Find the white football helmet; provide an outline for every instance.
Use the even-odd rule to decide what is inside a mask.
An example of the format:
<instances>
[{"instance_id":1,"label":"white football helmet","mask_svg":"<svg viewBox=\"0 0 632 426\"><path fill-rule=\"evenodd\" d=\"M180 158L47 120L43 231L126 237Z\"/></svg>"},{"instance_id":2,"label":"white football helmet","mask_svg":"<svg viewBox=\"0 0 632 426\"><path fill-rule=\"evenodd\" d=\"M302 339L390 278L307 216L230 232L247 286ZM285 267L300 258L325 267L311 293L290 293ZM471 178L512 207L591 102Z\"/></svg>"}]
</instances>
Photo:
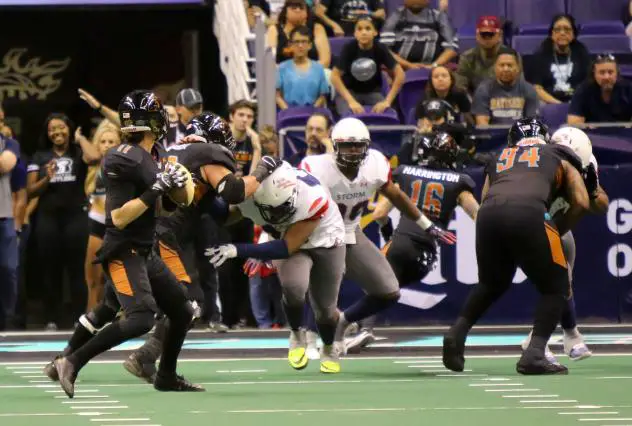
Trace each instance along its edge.
<instances>
[{"instance_id":1,"label":"white football helmet","mask_svg":"<svg viewBox=\"0 0 632 426\"><path fill-rule=\"evenodd\" d=\"M552 135L551 140L552 143L564 145L570 148L580 159L582 163L582 167L585 168L590 164L592 153L592 144L587 134L580 129L567 126L559 129Z\"/></svg>"},{"instance_id":2,"label":"white football helmet","mask_svg":"<svg viewBox=\"0 0 632 426\"><path fill-rule=\"evenodd\" d=\"M366 125L357 118L349 117L341 120L334 126L331 137L336 155L336 163L342 167L359 167L367 156L370 142L370 134Z\"/></svg>"},{"instance_id":3,"label":"white football helmet","mask_svg":"<svg viewBox=\"0 0 632 426\"><path fill-rule=\"evenodd\" d=\"M254 194L253 200L264 220L272 224L280 224L292 217L296 210L297 188L297 178L296 171L288 162L283 162L284 163L270 175L262 181L260 185Z\"/></svg>"}]
</instances>

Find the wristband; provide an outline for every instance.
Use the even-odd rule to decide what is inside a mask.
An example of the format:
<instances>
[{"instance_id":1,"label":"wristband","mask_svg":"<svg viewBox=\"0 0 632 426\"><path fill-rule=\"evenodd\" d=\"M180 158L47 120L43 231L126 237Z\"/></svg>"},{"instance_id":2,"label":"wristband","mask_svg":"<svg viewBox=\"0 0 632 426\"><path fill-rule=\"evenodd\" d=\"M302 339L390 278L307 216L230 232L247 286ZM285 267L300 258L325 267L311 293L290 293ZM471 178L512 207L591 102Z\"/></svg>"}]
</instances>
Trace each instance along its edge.
<instances>
[{"instance_id":1,"label":"wristband","mask_svg":"<svg viewBox=\"0 0 632 426\"><path fill-rule=\"evenodd\" d=\"M421 214L419 218L415 222L421 229L425 231L426 230L432 226L434 224L423 214Z\"/></svg>"},{"instance_id":2,"label":"wristband","mask_svg":"<svg viewBox=\"0 0 632 426\"><path fill-rule=\"evenodd\" d=\"M147 190L139 197L138 197L146 206L150 207L155 206L155 204L158 199L162 194L158 191L152 188L151 188Z\"/></svg>"}]
</instances>

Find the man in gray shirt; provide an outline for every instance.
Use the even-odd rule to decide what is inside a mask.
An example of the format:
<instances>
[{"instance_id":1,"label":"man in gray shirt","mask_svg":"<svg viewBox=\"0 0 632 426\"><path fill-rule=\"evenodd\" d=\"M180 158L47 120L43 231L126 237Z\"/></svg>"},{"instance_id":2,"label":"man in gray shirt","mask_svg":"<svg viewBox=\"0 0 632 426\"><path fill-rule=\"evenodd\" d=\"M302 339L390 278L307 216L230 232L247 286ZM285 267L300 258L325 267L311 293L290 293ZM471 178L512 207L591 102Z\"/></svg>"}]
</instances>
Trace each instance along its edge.
<instances>
[{"instance_id":1,"label":"man in gray shirt","mask_svg":"<svg viewBox=\"0 0 632 426\"><path fill-rule=\"evenodd\" d=\"M476 121L476 125L499 124L512 124L515 120L525 117L532 117L538 115L538 100L535 88L522 77L519 62L519 55L513 50L505 47L499 54L495 63L495 77L483 81L476 91L474 97L472 108Z\"/></svg>"},{"instance_id":2,"label":"man in gray shirt","mask_svg":"<svg viewBox=\"0 0 632 426\"><path fill-rule=\"evenodd\" d=\"M429 7L430 0L404 0L404 7L397 10L390 15L382 28L380 41L389 47L398 63L406 70L411 69L432 68L433 64L443 65L457 56L458 42L456 32L450 22L447 14L437 9Z\"/></svg>"},{"instance_id":3,"label":"man in gray shirt","mask_svg":"<svg viewBox=\"0 0 632 426\"><path fill-rule=\"evenodd\" d=\"M6 328L8 318L12 315L15 306L17 291L17 277L18 251L17 238L13 216L13 205L11 185L11 173L17 163L19 156L19 146L17 142L0 135L0 331Z\"/></svg>"}]
</instances>

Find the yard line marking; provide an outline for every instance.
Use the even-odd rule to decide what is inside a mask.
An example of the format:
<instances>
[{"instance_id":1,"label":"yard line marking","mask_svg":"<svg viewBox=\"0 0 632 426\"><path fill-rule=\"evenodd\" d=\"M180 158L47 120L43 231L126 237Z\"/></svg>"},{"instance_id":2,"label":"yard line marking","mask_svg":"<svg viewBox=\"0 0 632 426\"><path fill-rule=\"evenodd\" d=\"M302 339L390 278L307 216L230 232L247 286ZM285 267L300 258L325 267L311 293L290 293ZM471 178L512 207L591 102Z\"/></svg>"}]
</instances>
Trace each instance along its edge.
<instances>
[{"instance_id":1,"label":"yard line marking","mask_svg":"<svg viewBox=\"0 0 632 426\"><path fill-rule=\"evenodd\" d=\"M517 389L485 389L485 392L538 392L542 390L538 389L529 389L519 388Z\"/></svg>"},{"instance_id":2,"label":"yard line marking","mask_svg":"<svg viewBox=\"0 0 632 426\"><path fill-rule=\"evenodd\" d=\"M419 364L423 363L428 364L442 364L442 360L401 360L399 361L395 361L392 363L397 364Z\"/></svg>"},{"instance_id":3,"label":"yard line marking","mask_svg":"<svg viewBox=\"0 0 632 426\"><path fill-rule=\"evenodd\" d=\"M147 418L98 418L96 419L90 419L90 421L95 422L115 422L124 421L129 422L144 421L148 421L151 419Z\"/></svg>"},{"instance_id":4,"label":"yard line marking","mask_svg":"<svg viewBox=\"0 0 632 426\"><path fill-rule=\"evenodd\" d=\"M60 403L65 404L113 404L120 403L120 401L63 401Z\"/></svg>"},{"instance_id":5,"label":"yard line marking","mask_svg":"<svg viewBox=\"0 0 632 426\"><path fill-rule=\"evenodd\" d=\"M577 402L577 400L522 400L519 402L524 403L570 403Z\"/></svg>"},{"instance_id":6,"label":"yard line marking","mask_svg":"<svg viewBox=\"0 0 632 426\"><path fill-rule=\"evenodd\" d=\"M125 409L130 407L121 405L119 406L70 406L71 409L81 410L84 409L118 409L123 408Z\"/></svg>"},{"instance_id":7,"label":"yard line marking","mask_svg":"<svg viewBox=\"0 0 632 426\"><path fill-rule=\"evenodd\" d=\"M49 379L47 380L28 380L30 384L31 383L51 383L51 380Z\"/></svg>"},{"instance_id":8,"label":"yard line marking","mask_svg":"<svg viewBox=\"0 0 632 426\"><path fill-rule=\"evenodd\" d=\"M469 374L451 373L448 373L444 374L437 374L436 377L481 377L488 376L485 374Z\"/></svg>"},{"instance_id":9,"label":"yard line marking","mask_svg":"<svg viewBox=\"0 0 632 426\"><path fill-rule=\"evenodd\" d=\"M26 417L53 416L64 416L68 414L60 413L0 413L0 417Z\"/></svg>"},{"instance_id":10,"label":"yard line marking","mask_svg":"<svg viewBox=\"0 0 632 426\"><path fill-rule=\"evenodd\" d=\"M74 393L90 393L99 392L99 390L95 389L79 389L74 391L76 392ZM47 390L44 392L49 393L65 393L63 390L59 389L57 390ZM28 386L26 387L30 387L32 386Z\"/></svg>"},{"instance_id":11,"label":"yard line marking","mask_svg":"<svg viewBox=\"0 0 632 426\"><path fill-rule=\"evenodd\" d=\"M595 412L558 412L559 415L588 415L607 414L616 415L620 413L617 411L597 411Z\"/></svg>"},{"instance_id":12,"label":"yard line marking","mask_svg":"<svg viewBox=\"0 0 632 426\"><path fill-rule=\"evenodd\" d=\"M38 374L40 375L25 375L20 377L24 378L28 378L26 379L35 378L47 378L47 376L42 374Z\"/></svg>"},{"instance_id":13,"label":"yard line marking","mask_svg":"<svg viewBox=\"0 0 632 426\"><path fill-rule=\"evenodd\" d=\"M83 398L109 398L109 396L107 395L76 395L75 394L74 399ZM54 396L55 399L68 399L67 396L61 395L59 396Z\"/></svg>"},{"instance_id":14,"label":"yard line marking","mask_svg":"<svg viewBox=\"0 0 632 426\"><path fill-rule=\"evenodd\" d=\"M12 372L15 374L31 374L35 372L36 371L30 370L13 370Z\"/></svg>"},{"instance_id":15,"label":"yard line marking","mask_svg":"<svg viewBox=\"0 0 632 426\"><path fill-rule=\"evenodd\" d=\"M558 395L545 395L533 394L531 395L502 395L503 398L556 398L560 396Z\"/></svg>"},{"instance_id":16,"label":"yard line marking","mask_svg":"<svg viewBox=\"0 0 632 426\"><path fill-rule=\"evenodd\" d=\"M425 370L421 370L421 372L426 373L445 373L450 371L450 370L443 368L444 369ZM423 368L425 367L415 366L407 366L410 368ZM472 372L472 370L470 369L464 369L463 372Z\"/></svg>"},{"instance_id":17,"label":"yard line marking","mask_svg":"<svg viewBox=\"0 0 632 426\"><path fill-rule=\"evenodd\" d=\"M582 421L631 421L632 419L632 418L580 418L577 420Z\"/></svg>"},{"instance_id":18,"label":"yard line marking","mask_svg":"<svg viewBox=\"0 0 632 426\"><path fill-rule=\"evenodd\" d=\"M473 383L468 385L471 387L485 387L490 386L488 387L497 386L524 386L524 384L520 383Z\"/></svg>"}]
</instances>

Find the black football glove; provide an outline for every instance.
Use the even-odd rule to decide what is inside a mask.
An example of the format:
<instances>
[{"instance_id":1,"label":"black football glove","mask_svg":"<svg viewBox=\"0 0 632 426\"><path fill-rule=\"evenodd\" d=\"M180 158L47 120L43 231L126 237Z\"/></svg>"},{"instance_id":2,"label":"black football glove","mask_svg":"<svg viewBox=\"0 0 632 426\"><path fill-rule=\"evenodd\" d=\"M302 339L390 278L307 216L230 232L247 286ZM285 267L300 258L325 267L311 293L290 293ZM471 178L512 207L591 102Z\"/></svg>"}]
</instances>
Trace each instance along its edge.
<instances>
[{"instance_id":1,"label":"black football glove","mask_svg":"<svg viewBox=\"0 0 632 426\"><path fill-rule=\"evenodd\" d=\"M253 173L252 174L260 184L266 178L271 174L279 167L283 164L282 160L269 156L263 156L258 163Z\"/></svg>"},{"instance_id":2,"label":"black football glove","mask_svg":"<svg viewBox=\"0 0 632 426\"><path fill-rule=\"evenodd\" d=\"M595 167L591 162L584 170L583 175L584 182L588 193L591 199L595 198L597 194L597 189L599 185L599 181L597 173Z\"/></svg>"}]
</instances>

